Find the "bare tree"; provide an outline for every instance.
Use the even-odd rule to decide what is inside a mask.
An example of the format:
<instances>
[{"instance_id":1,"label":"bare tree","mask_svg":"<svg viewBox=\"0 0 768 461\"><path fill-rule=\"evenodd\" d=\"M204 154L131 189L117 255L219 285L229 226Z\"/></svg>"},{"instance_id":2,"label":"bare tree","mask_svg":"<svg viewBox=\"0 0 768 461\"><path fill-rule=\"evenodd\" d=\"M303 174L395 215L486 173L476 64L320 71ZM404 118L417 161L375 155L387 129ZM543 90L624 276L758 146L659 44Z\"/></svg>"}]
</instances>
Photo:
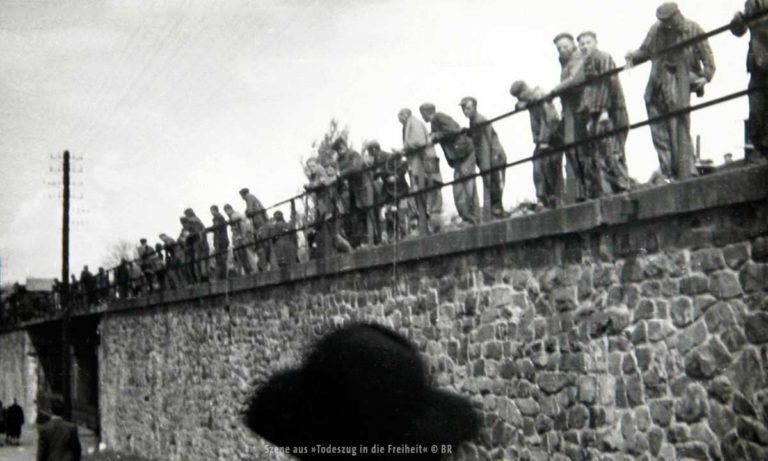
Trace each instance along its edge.
<instances>
[{"instance_id":1,"label":"bare tree","mask_svg":"<svg viewBox=\"0 0 768 461\"><path fill-rule=\"evenodd\" d=\"M123 258L130 261L137 257L136 246L130 241L122 239L112 245L107 256L106 255L102 261L102 266L106 269L112 268L118 266Z\"/></svg>"},{"instance_id":2,"label":"bare tree","mask_svg":"<svg viewBox=\"0 0 768 461\"><path fill-rule=\"evenodd\" d=\"M318 161L325 166L330 163L335 164L334 155L331 149L331 145L336 139L340 137L347 141L349 137L349 131L347 126L341 128L339 122L336 118L332 118L327 131L320 140L315 140L312 145L313 150L317 152Z\"/></svg>"}]
</instances>

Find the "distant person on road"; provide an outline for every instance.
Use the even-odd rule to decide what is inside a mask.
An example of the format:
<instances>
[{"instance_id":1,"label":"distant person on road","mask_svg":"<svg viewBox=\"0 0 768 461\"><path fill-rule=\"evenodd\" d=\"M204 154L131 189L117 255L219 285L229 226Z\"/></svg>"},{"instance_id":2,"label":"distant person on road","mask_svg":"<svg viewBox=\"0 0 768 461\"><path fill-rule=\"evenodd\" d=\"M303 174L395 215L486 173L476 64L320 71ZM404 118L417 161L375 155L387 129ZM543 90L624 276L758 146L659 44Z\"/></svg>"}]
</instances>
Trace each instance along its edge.
<instances>
[{"instance_id":1,"label":"distant person on road","mask_svg":"<svg viewBox=\"0 0 768 461\"><path fill-rule=\"evenodd\" d=\"M24 417L24 413L22 407L18 404L16 399L14 397L12 405L5 409L6 441L9 445L19 445L23 425L25 420Z\"/></svg>"},{"instance_id":2,"label":"distant person on road","mask_svg":"<svg viewBox=\"0 0 768 461\"><path fill-rule=\"evenodd\" d=\"M57 399L52 402L52 411L53 415L50 420L39 428L39 434L37 452L37 461L81 461L82 450L78 434L78 430L76 425L63 419L63 403Z\"/></svg>"},{"instance_id":3,"label":"distant person on road","mask_svg":"<svg viewBox=\"0 0 768 461\"><path fill-rule=\"evenodd\" d=\"M92 304L95 300L97 295L95 287L96 287L95 280L93 274L89 270L88 266L86 265L82 269L80 276L80 280L82 288L82 300L86 306Z\"/></svg>"}]
</instances>

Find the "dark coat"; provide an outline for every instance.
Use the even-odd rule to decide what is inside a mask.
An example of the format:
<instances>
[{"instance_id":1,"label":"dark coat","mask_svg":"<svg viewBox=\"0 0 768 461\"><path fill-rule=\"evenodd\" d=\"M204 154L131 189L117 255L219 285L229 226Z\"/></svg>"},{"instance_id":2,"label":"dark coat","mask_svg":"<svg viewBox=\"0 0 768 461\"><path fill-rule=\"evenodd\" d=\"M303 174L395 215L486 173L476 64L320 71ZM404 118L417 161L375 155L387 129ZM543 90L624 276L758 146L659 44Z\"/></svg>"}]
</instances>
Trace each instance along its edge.
<instances>
[{"instance_id":1,"label":"dark coat","mask_svg":"<svg viewBox=\"0 0 768 461\"><path fill-rule=\"evenodd\" d=\"M81 447L76 426L75 425L60 418L54 418L39 428L39 434L37 456L37 461L80 461L81 457Z\"/></svg>"}]
</instances>

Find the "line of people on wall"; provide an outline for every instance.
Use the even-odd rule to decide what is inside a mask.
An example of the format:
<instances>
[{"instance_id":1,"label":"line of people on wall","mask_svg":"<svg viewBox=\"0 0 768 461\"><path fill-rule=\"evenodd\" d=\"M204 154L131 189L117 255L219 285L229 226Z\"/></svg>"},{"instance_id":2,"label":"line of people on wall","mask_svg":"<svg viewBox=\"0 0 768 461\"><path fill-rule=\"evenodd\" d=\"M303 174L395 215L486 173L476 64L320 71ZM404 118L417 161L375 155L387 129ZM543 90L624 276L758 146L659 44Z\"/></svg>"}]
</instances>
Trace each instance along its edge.
<instances>
[{"instance_id":1,"label":"line of people on wall","mask_svg":"<svg viewBox=\"0 0 768 461\"><path fill-rule=\"evenodd\" d=\"M366 142L359 153L342 136L330 143L328 155L310 157L306 162L305 215L299 216L292 200L289 221L277 210L270 218L264 206L247 187L238 191L246 207L241 213L228 204L211 206L212 226L208 229L191 208L180 217L181 231L176 239L162 233L154 246L141 239L136 260L124 258L113 274L119 298L140 294L141 290L154 291L277 268L380 244L440 232L443 227L442 173L435 145L439 145L449 168L453 170L452 186L457 228L509 217L502 202L507 156L493 125L478 111L479 101L469 95L458 102L469 126L465 127L428 101L419 106L419 117L406 107L396 114L402 128L402 146L387 153L377 141ZM575 36L564 31L553 39L561 66L560 84L548 91L520 79L511 84L510 93L516 100L516 109L529 111L533 143L533 175L538 209L555 209L571 201L577 202L629 191L632 185L624 153L629 127L624 93L613 57L598 48L598 35L589 30ZM658 182L685 180L698 174L690 131L690 114L683 111L691 105L691 94L702 95L715 73L715 59L708 42L700 25L684 16L675 2L666 2L656 9L656 19L639 48L625 55L627 67L651 59L651 72L644 97L649 119L657 119L649 126L659 162ZM752 88L768 83L768 24L766 18L748 22L752 15L767 10L763 0L747 0L745 10L734 17L730 27L736 36L751 31L748 65ZM755 159L766 159L768 144L765 91L750 94L749 138L754 147ZM105 297L110 278L102 268L93 276L85 266L78 288L92 303ZM560 113L552 102L560 99ZM673 46L690 39L686 46ZM212 233L212 251L207 233Z\"/></svg>"}]
</instances>

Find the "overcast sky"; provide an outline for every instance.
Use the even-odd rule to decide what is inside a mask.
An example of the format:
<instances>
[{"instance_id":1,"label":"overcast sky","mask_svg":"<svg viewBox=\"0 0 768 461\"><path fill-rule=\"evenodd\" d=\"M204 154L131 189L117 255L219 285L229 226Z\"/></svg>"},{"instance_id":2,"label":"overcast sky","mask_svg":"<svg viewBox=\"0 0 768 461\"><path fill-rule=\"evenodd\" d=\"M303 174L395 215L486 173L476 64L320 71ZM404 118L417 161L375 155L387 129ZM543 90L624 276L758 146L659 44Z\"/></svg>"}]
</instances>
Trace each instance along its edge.
<instances>
[{"instance_id":1,"label":"overcast sky","mask_svg":"<svg viewBox=\"0 0 768 461\"><path fill-rule=\"evenodd\" d=\"M74 194L71 264L77 274L85 263L94 269L102 263L111 246L120 240L156 239L159 232L179 235L178 216L191 205L205 222L210 222L209 205L229 203L243 209L237 190L246 185L267 205L296 194L304 182L299 159L310 156L312 141L321 136L333 116L348 126L356 148L365 139L378 139L385 148L400 147L401 128L396 117L398 109L430 101L465 125L458 103L462 96L473 95L479 100L479 111L489 117L508 111L515 105L507 89L519 77L548 89L557 84L560 69L552 39L560 31L595 30L601 48L613 54L620 65L627 50L638 47L654 20L656 0L481 0L372 0L368 1L252 0L69 1L0 0L0 253L3 282L34 276L53 277L60 273L61 210L56 187L45 184L59 180L56 156L67 148L77 157ZM702 157L721 162L725 151L743 156L743 124L748 104L742 99L693 115L693 134L702 134ZM706 99L744 89L748 80L744 65L748 39L723 34L711 40L719 70L706 90ZM728 22L743 0L680 0L681 10L708 30ZM496 128L510 160L530 155L532 149L528 116L524 114L498 123ZM626 150L631 175L644 182L658 165L647 129L631 133ZM646 119L642 96L649 68L646 64L621 75L632 121ZM507 171L506 206L534 197L530 165ZM453 177L443 163L443 178Z\"/></svg>"}]
</instances>

